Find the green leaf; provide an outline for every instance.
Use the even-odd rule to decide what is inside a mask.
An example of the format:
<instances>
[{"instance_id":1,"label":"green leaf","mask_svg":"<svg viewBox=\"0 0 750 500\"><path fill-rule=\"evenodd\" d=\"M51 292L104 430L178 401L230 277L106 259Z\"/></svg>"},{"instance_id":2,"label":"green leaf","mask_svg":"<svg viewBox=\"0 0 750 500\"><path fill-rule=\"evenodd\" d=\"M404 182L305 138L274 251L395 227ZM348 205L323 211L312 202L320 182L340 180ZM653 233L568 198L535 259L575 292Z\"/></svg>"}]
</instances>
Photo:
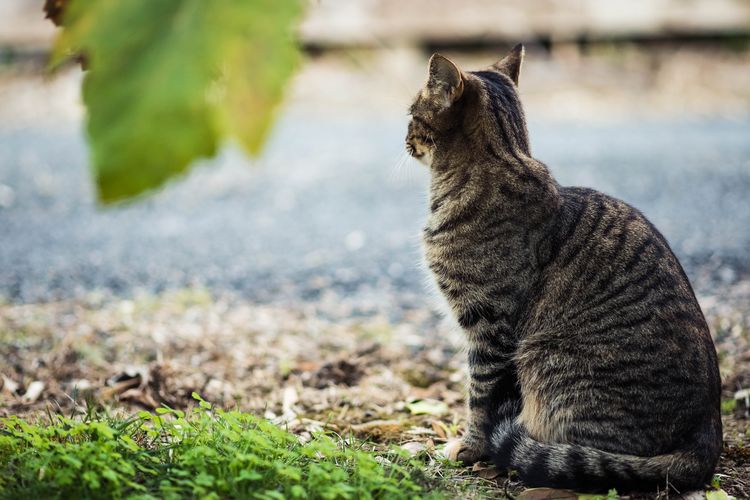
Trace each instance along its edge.
<instances>
[{"instance_id":1,"label":"green leaf","mask_svg":"<svg viewBox=\"0 0 750 500\"><path fill-rule=\"evenodd\" d=\"M66 463L76 469L80 469L82 467L83 463L75 457L67 455L62 455L61 457L60 455L60 460Z\"/></svg>"},{"instance_id":2,"label":"green leaf","mask_svg":"<svg viewBox=\"0 0 750 500\"><path fill-rule=\"evenodd\" d=\"M194 478L194 482L200 486L211 487L214 483L215 477L205 472L201 472Z\"/></svg>"},{"instance_id":3,"label":"green leaf","mask_svg":"<svg viewBox=\"0 0 750 500\"><path fill-rule=\"evenodd\" d=\"M239 474L236 479L237 482L246 480L251 481L256 481L262 479L262 475L255 471L241 470Z\"/></svg>"},{"instance_id":4,"label":"green leaf","mask_svg":"<svg viewBox=\"0 0 750 500\"><path fill-rule=\"evenodd\" d=\"M417 415L423 414L434 415L440 415L448 412L448 407L444 402L432 399L424 399L422 400L418 400L407 404L406 407L412 414Z\"/></svg>"},{"instance_id":5,"label":"green leaf","mask_svg":"<svg viewBox=\"0 0 750 500\"><path fill-rule=\"evenodd\" d=\"M141 450L140 446L129 436L127 435L120 435L119 439L124 446L130 451L136 452Z\"/></svg>"},{"instance_id":6,"label":"green leaf","mask_svg":"<svg viewBox=\"0 0 750 500\"><path fill-rule=\"evenodd\" d=\"M721 401L721 410L722 414L727 415L731 415L735 409L737 405L737 399L729 399Z\"/></svg>"},{"instance_id":7,"label":"green leaf","mask_svg":"<svg viewBox=\"0 0 750 500\"><path fill-rule=\"evenodd\" d=\"M281 99L284 87L296 66L298 51L291 33L291 27L300 14L300 0L87 0L72 0L64 19L64 28L55 45L53 63L73 54L84 53L88 69L83 85L83 99L88 111L87 129L99 200L106 203L129 198L159 186L172 177L185 172L193 160L214 155L225 136L235 137L250 153L257 154L269 129L274 110Z\"/></svg>"},{"instance_id":8,"label":"green leaf","mask_svg":"<svg viewBox=\"0 0 750 500\"><path fill-rule=\"evenodd\" d=\"M706 500L730 500L731 497L723 490L719 489L720 490L711 490L705 492L706 496Z\"/></svg>"},{"instance_id":9,"label":"green leaf","mask_svg":"<svg viewBox=\"0 0 750 500\"><path fill-rule=\"evenodd\" d=\"M83 481L87 483L90 488L95 490L101 487L101 485L96 473L92 471L85 471L82 475Z\"/></svg>"},{"instance_id":10,"label":"green leaf","mask_svg":"<svg viewBox=\"0 0 750 500\"><path fill-rule=\"evenodd\" d=\"M303 487L299 485L293 485L290 490L291 497L296 498L305 498L308 496L307 493Z\"/></svg>"},{"instance_id":11,"label":"green leaf","mask_svg":"<svg viewBox=\"0 0 750 500\"><path fill-rule=\"evenodd\" d=\"M577 498L577 500L616 500L619 498L615 489L610 489L606 496L599 494L580 494L574 493L568 490L550 490L552 493L548 496L544 497L540 496L539 499L543 498L550 499L552 498L557 499L569 498L567 496L557 496L560 495L572 495L570 498ZM532 500L532 498L528 498L522 495L519 500ZM563 493L558 494L558 491Z\"/></svg>"},{"instance_id":12,"label":"green leaf","mask_svg":"<svg viewBox=\"0 0 750 500\"><path fill-rule=\"evenodd\" d=\"M118 481L118 477L116 473L111 469L105 468L105 469L101 471L101 476L108 480L113 482L117 482Z\"/></svg>"}]
</instances>

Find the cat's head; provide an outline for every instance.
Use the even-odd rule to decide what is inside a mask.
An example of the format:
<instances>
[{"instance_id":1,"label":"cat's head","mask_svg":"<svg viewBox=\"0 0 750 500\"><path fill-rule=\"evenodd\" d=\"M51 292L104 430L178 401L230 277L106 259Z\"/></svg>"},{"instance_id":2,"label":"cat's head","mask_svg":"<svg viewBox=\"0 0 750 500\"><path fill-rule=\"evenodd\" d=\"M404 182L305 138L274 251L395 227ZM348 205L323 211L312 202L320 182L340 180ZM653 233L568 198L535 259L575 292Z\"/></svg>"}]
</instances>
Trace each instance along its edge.
<instances>
[{"instance_id":1,"label":"cat's head","mask_svg":"<svg viewBox=\"0 0 750 500\"><path fill-rule=\"evenodd\" d=\"M429 166L444 149L470 146L485 147L487 142L499 150L517 150L528 154L528 141L524 117L517 91L518 80L525 49L519 43L507 56L483 71L465 72L450 60L438 54L434 54L429 61L429 69L427 82L417 95L409 110L411 117L406 138L406 148L409 154ZM465 143L455 141L462 137Z\"/></svg>"}]
</instances>

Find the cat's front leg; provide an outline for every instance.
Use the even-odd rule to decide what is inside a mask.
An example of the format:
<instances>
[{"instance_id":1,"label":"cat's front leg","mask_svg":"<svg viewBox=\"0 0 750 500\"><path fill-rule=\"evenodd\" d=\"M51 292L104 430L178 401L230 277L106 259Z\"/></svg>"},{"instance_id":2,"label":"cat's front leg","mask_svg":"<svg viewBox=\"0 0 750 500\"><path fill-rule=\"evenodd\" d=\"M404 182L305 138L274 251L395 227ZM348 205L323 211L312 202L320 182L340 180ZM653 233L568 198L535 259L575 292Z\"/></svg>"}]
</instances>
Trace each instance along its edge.
<instances>
[{"instance_id":1,"label":"cat's front leg","mask_svg":"<svg viewBox=\"0 0 750 500\"><path fill-rule=\"evenodd\" d=\"M469 420L467 430L459 444L454 444L448 451L448 457L470 465L487 457L489 440L487 435L494 423L504 419L512 418L519 413L521 395L518 387L514 364L509 353L498 351L496 346L475 345L469 349Z\"/></svg>"}]
</instances>

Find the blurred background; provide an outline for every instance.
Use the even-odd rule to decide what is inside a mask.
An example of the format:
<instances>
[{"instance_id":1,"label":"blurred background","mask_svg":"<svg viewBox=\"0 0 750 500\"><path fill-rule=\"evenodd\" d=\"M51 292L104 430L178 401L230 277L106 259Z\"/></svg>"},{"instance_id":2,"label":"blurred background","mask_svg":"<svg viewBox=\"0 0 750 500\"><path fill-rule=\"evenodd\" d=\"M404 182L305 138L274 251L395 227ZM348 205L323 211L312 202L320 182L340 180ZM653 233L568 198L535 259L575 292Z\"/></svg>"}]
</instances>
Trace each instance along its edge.
<instances>
[{"instance_id":1,"label":"blurred background","mask_svg":"<svg viewBox=\"0 0 750 500\"><path fill-rule=\"evenodd\" d=\"M519 82L534 156L546 163L561 184L592 187L621 198L643 211L667 237L692 281L714 337L721 361L726 452L719 467L724 488L739 499L749 497L747 389L750 385L750 0L310 0L297 34L304 58L288 89L272 133L259 158L250 160L234 143L151 196L120 205L97 205L85 132L85 111L80 96L82 71L73 63L50 75L46 68L55 29L42 13L43 0L0 0L0 416L66 409L73 413L95 402L128 408L191 407L193 391L224 407L235 406L270 419L301 435L326 428L376 437L386 443L414 442L428 451L460 433L464 415L461 337L437 314L421 261L420 230L427 215L428 171L404 153L408 105L425 80L429 56L438 50L467 70L487 68L520 41L528 47Z\"/></svg>"},{"instance_id":2,"label":"blurred background","mask_svg":"<svg viewBox=\"0 0 750 500\"><path fill-rule=\"evenodd\" d=\"M190 407L193 391L222 406L236 406L277 421L298 434L322 428L378 430L377 421L392 425L387 442L418 441L429 450L460 433L464 414L461 336L438 316L421 262L420 231L427 215L428 171L404 153L408 105L425 80L429 56L438 50L467 70L487 68L520 41L528 48L519 83L534 156L546 163L561 184L589 186L621 198L643 211L665 235L685 267L707 317L721 359L727 451L719 472L738 481L728 490L741 499L750 495L741 478L750 477L746 447L750 432L742 389L750 388L750 0L311 0L297 32L304 59L288 88L274 128L259 158L250 159L234 143L153 195L121 205L97 205L85 132L85 111L80 96L82 71L73 63L50 75L45 69L56 28L42 16L42 0L0 0L0 415L41 412L50 407L80 412L93 401L133 408ZM409 405L415 401L429 401L427 414ZM414 425L422 435L405 434Z\"/></svg>"},{"instance_id":3,"label":"blurred background","mask_svg":"<svg viewBox=\"0 0 750 500\"><path fill-rule=\"evenodd\" d=\"M263 303L306 303L331 316L382 314L396 321L429 305L420 263L419 229L426 216L427 170L403 156L403 143L409 102L424 80L429 54L440 50L466 69L479 69L495 61L520 40L528 49L519 85L530 128L533 151L563 184L591 186L629 201L653 220L672 244L705 302L715 296L749 299L750 250L750 2L743 0L472 1L452 0L323 0L311 2L298 32L306 59L289 89L273 134L260 159L252 162L230 145L220 155L147 200L112 208L97 208L92 194L79 93L82 71L73 65L49 76L44 70L55 28L42 17L42 0L4 0L0 6L0 297L11 303L46 302L95 294L121 296L195 286Z\"/></svg>"}]
</instances>

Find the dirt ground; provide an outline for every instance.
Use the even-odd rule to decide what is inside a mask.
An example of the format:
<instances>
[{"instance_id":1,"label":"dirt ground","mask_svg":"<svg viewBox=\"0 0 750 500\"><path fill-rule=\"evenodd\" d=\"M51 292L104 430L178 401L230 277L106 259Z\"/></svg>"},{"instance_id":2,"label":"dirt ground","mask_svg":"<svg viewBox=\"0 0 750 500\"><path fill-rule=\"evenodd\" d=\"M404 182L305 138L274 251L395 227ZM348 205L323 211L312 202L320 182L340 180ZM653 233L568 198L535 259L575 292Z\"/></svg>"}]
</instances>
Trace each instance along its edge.
<instances>
[{"instance_id":1,"label":"dirt ground","mask_svg":"<svg viewBox=\"0 0 750 500\"><path fill-rule=\"evenodd\" d=\"M342 434L350 432L378 443L399 445L412 452L439 453L445 442L461 434L465 419L463 366L460 335L428 309L410 311L403 323L393 324L378 316L333 322L318 305L302 305L296 309L250 304L236 298L215 297L200 288L137 297L131 300L91 296L85 300L30 305L0 304L0 415L20 414L32 418L48 411L81 412L92 400L126 412L163 405L182 409L194 403L190 395L194 390L218 405L254 412L284 425L304 439L316 430L326 428ZM750 498L750 423L745 405L732 403L737 390L750 387L749 308L710 297L700 298L718 343L725 383L725 450L718 472L722 489L738 498ZM474 473L450 471L458 481L478 481L485 492L518 493L520 486L491 468L475 467ZM735 298L750 289L740 283Z\"/></svg>"}]
</instances>

